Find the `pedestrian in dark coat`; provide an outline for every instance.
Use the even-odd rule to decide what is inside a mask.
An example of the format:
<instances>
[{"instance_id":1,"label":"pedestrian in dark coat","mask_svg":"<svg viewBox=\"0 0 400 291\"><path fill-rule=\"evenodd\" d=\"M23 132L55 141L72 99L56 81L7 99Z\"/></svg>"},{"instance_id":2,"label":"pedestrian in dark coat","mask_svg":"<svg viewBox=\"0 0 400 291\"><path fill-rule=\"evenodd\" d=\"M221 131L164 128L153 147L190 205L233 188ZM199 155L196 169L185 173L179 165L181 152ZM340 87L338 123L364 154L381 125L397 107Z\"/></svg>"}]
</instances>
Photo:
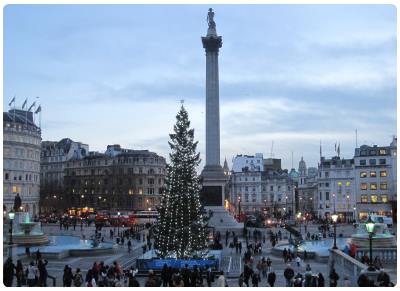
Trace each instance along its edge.
<instances>
[{"instance_id":1,"label":"pedestrian in dark coat","mask_svg":"<svg viewBox=\"0 0 400 291\"><path fill-rule=\"evenodd\" d=\"M339 280L339 276L336 272L334 268L332 268L332 269L329 276L330 282L330 287L337 287L337 281Z\"/></svg>"},{"instance_id":2,"label":"pedestrian in dark coat","mask_svg":"<svg viewBox=\"0 0 400 291\"><path fill-rule=\"evenodd\" d=\"M268 283L270 286L270 287L274 287L274 285L276 280L276 276L275 272L272 271L268 273L268 275L267 279Z\"/></svg>"},{"instance_id":3,"label":"pedestrian in dark coat","mask_svg":"<svg viewBox=\"0 0 400 291\"><path fill-rule=\"evenodd\" d=\"M3 281L5 286L8 287L12 287L13 280L14 274L14 268L15 268L11 258L9 257L6 261L3 267Z\"/></svg>"},{"instance_id":4,"label":"pedestrian in dark coat","mask_svg":"<svg viewBox=\"0 0 400 291\"><path fill-rule=\"evenodd\" d=\"M318 276L318 287L324 287L325 285L325 281L323 276L322 273L319 273Z\"/></svg>"}]
</instances>

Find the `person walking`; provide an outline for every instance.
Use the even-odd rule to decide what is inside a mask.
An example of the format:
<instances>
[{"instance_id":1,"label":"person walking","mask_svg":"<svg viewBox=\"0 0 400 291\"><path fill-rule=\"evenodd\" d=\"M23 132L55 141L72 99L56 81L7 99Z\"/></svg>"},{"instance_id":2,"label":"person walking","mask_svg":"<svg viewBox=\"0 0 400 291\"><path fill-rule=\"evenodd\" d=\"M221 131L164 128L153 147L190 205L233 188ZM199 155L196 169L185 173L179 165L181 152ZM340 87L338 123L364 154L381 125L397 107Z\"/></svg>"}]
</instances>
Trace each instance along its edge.
<instances>
[{"instance_id":1,"label":"person walking","mask_svg":"<svg viewBox=\"0 0 400 291\"><path fill-rule=\"evenodd\" d=\"M228 287L224 274L224 273L222 270L221 273L217 280L217 284L216 287Z\"/></svg>"},{"instance_id":2,"label":"person walking","mask_svg":"<svg viewBox=\"0 0 400 291\"><path fill-rule=\"evenodd\" d=\"M298 254L297 253L296 260L296 264L299 269L301 265L301 260Z\"/></svg>"},{"instance_id":3,"label":"person walking","mask_svg":"<svg viewBox=\"0 0 400 291\"><path fill-rule=\"evenodd\" d=\"M33 287L37 285L38 275L38 271L33 261L32 260L26 270L27 283L28 287Z\"/></svg>"},{"instance_id":4,"label":"person walking","mask_svg":"<svg viewBox=\"0 0 400 291\"><path fill-rule=\"evenodd\" d=\"M65 265L63 275L63 287L71 287L72 283L73 276L72 271L72 269L67 265Z\"/></svg>"},{"instance_id":5,"label":"person walking","mask_svg":"<svg viewBox=\"0 0 400 291\"><path fill-rule=\"evenodd\" d=\"M273 270L271 268L270 270L267 277L268 285L269 283L270 287L274 287L275 282L276 280L276 276L275 272L271 271Z\"/></svg>"},{"instance_id":6,"label":"person walking","mask_svg":"<svg viewBox=\"0 0 400 291\"><path fill-rule=\"evenodd\" d=\"M252 286L254 287L258 287L259 283L261 280L260 276L258 272L253 272L251 279L252 277Z\"/></svg>"},{"instance_id":7,"label":"person walking","mask_svg":"<svg viewBox=\"0 0 400 291\"><path fill-rule=\"evenodd\" d=\"M329 276L330 282L330 287L337 287L337 281L339 280L339 276L336 272L334 268L332 268L332 269Z\"/></svg>"},{"instance_id":8,"label":"person walking","mask_svg":"<svg viewBox=\"0 0 400 291\"><path fill-rule=\"evenodd\" d=\"M285 247L282 253L285 265L287 262L287 258L288 252L286 248Z\"/></svg>"},{"instance_id":9,"label":"person walking","mask_svg":"<svg viewBox=\"0 0 400 291\"><path fill-rule=\"evenodd\" d=\"M166 263L165 265L164 263L163 268L161 272L161 278L163 287L167 287L168 285L169 280L168 271L168 267Z\"/></svg>"},{"instance_id":10,"label":"person walking","mask_svg":"<svg viewBox=\"0 0 400 291\"><path fill-rule=\"evenodd\" d=\"M292 280L295 274L293 269L291 268L290 264L287 264L287 266L285 270L284 271L284 276L286 280L286 287L291 287L292 285Z\"/></svg>"},{"instance_id":11,"label":"person walking","mask_svg":"<svg viewBox=\"0 0 400 291\"><path fill-rule=\"evenodd\" d=\"M127 244L128 248L128 253L130 253L131 252L132 244L131 240L129 239Z\"/></svg>"},{"instance_id":12,"label":"person walking","mask_svg":"<svg viewBox=\"0 0 400 291\"><path fill-rule=\"evenodd\" d=\"M13 280L14 274L14 269L15 267L12 261L12 257L8 257L3 267L3 282L6 287L12 287Z\"/></svg>"},{"instance_id":13,"label":"person walking","mask_svg":"<svg viewBox=\"0 0 400 291\"><path fill-rule=\"evenodd\" d=\"M76 271L75 275L73 277L73 283L75 287L80 287L82 285L83 281L83 277L80 271L80 268L77 268Z\"/></svg>"},{"instance_id":14,"label":"person walking","mask_svg":"<svg viewBox=\"0 0 400 291\"><path fill-rule=\"evenodd\" d=\"M319 273L318 276L318 287L324 287L325 285L325 280L323 275L321 274L323 273Z\"/></svg>"},{"instance_id":15,"label":"person walking","mask_svg":"<svg viewBox=\"0 0 400 291\"><path fill-rule=\"evenodd\" d=\"M44 262L40 259L38 264L39 278L39 286L42 287L47 287L47 280L48 274L46 266L47 266L48 262L47 260L44 260Z\"/></svg>"},{"instance_id":16,"label":"person walking","mask_svg":"<svg viewBox=\"0 0 400 291\"><path fill-rule=\"evenodd\" d=\"M23 266L21 260L17 260L17 264L15 270L16 271L15 273L17 281L17 287L21 287L24 280L24 271Z\"/></svg>"}]
</instances>

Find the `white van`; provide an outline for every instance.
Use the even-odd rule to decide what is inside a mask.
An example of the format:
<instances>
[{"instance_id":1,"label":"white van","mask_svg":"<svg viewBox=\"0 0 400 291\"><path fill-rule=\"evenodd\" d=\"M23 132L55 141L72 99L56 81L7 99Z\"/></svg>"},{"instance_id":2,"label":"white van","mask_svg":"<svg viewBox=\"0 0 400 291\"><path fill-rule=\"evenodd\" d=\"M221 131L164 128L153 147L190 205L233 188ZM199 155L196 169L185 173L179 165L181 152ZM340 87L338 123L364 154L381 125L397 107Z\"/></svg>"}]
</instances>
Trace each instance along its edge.
<instances>
[{"instance_id":1,"label":"white van","mask_svg":"<svg viewBox=\"0 0 400 291\"><path fill-rule=\"evenodd\" d=\"M388 227L392 227L393 223L393 221L392 217L390 217L379 215L371 214L371 219L375 222L379 223L383 223L387 225Z\"/></svg>"}]
</instances>

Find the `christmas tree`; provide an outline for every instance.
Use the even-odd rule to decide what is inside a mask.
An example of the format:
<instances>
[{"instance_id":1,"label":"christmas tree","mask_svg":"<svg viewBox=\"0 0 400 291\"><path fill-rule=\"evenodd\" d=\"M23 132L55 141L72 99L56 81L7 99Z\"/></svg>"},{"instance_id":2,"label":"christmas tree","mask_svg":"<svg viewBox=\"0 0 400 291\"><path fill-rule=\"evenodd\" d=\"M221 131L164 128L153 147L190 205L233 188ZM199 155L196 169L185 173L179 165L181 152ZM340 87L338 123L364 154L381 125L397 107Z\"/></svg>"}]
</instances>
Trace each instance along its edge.
<instances>
[{"instance_id":1,"label":"christmas tree","mask_svg":"<svg viewBox=\"0 0 400 291\"><path fill-rule=\"evenodd\" d=\"M183 105L176 117L177 120L174 126L174 133L170 135L169 145L171 149L170 158L170 163L167 167L166 187L161 197L161 204L158 209L159 215L156 226L155 247L158 251L158 255L163 258L168 257L185 258L195 256L207 248L206 229L207 225L201 211L200 196L200 184L196 169L200 162L199 153L196 153L197 142L194 142L194 129L190 129L190 122L188 118L188 114Z\"/></svg>"}]
</instances>

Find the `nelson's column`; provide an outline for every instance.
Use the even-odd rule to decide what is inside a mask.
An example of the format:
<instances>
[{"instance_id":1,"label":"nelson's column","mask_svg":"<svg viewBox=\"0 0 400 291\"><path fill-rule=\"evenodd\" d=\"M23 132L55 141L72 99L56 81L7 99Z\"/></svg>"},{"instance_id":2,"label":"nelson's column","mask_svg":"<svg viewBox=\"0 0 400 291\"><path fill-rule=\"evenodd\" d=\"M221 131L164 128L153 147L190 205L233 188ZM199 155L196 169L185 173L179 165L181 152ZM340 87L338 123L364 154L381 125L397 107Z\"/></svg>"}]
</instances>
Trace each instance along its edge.
<instances>
[{"instance_id":1,"label":"nelson's column","mask_svg":"<svg viewBox=\"0 0 400 291\"><path fill-rule=\"evenodd\" d=\"M219 50L222 46L222 37L217 35L214 19L214 13L210 7L207 18L208 26L207 37L202 37L202 41L206 54L206 161L205 166L201 174L202 180L201 200L206 209L211 210L213 214L208 225L214 227L220 231L233 230L243 228L243 224L236 221L224 207L225 193L225 188L227 183L227 179L220 164L220 132L219 109L219 83L218 60L218 54Z\"/></svg>"}]
</instances>

